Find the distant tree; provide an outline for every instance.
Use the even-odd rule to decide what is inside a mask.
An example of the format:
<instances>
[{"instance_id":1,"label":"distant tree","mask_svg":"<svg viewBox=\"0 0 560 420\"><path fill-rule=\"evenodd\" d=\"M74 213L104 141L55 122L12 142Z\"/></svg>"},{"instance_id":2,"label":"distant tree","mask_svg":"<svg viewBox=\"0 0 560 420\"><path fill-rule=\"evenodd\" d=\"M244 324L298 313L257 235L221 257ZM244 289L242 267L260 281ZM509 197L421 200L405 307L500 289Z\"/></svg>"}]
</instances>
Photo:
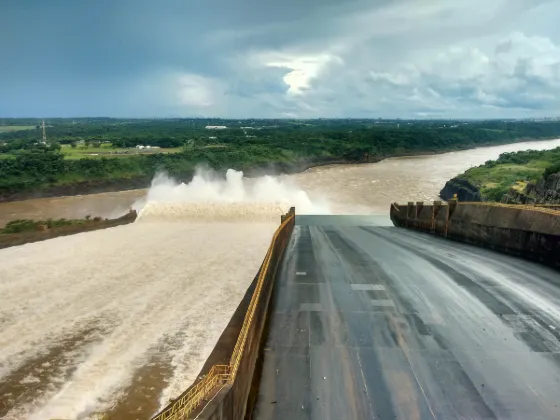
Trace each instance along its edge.
<instances>
[{"instance_id":1,"label":"distant tree","mask_svg":"<svg viewBox=\"0 0 560 420\"><path fill-rule=\"evenodd\" d=\"M77 143L76 142L72 142L71 145L71 146L74 150L77 146Z\"/></svg>"}]
</instances>

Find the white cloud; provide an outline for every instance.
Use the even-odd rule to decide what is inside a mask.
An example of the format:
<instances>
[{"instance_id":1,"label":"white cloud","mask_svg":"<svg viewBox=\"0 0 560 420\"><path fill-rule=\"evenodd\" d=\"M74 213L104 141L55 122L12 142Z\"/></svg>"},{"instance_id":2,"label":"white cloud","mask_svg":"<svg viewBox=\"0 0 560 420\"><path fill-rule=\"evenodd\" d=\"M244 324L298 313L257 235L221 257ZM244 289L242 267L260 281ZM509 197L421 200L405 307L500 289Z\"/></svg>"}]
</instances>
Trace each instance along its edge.
<instances>
[{"instance_id":1,"label":"white cloud","mask_svg":"<svg viewBox=\"0 0 560 420\"><path fill-rule=\"evenodd\" d=\"M279 117L288 116L311 117L523 117L560 113L560 28L549 23L543 31L528 20L560 12L560 1L530 0L435 0L423 3L413 0L372 1L360 0L324 1L331 5L308 7L292 16L277 5L280 16L268 13L261 3L247 10L247 16L232 9L231 24L222 19L206 32L201 22L196 23L196 37L181 36L183 25L180 18L172 19L168 29L157 33L157 45L166 44L165 53L177 51L178 57L172 71L155 72L142 80L143 89L133 85L134 103L160 104L162 110L173 110L174 115L194 115L244 117Z\"/></svg>"},{"instance_id":2,"label":"white cloud","mask_svg":"<svg viewBox=\"0 0 560 420\"><path fill-rule=\"evenodd\" d=\"M560 49L547 35L528 35L516 29L523 20L523 15L542 2L529 2L522 0L459 0L455 2L436 1L425 4L405 0L334 16L325 25L330 31L323 44L315 39L310 43L303 39L293 39L287 31L285 46L278 49L252 49L240 62L247 62L245 78L253 78L267 68L285 69L285 73L278 75L286 86L285 91L273 93L278 100L275 108L268 111L304 117L337 116L437 116L446 117L522 116L560 112ZM267 37L260 24L260 36Z\"/></svg>"},{"instance_id":3,"label":"white cloud","mask_svg":"<svg viewBox=\"0 0 560 420\"><path fill-rule=\"evenodd\" d=\"M304 94L311 86L311 82L321 76L321 71L327 66L332 63L343 64L340 58L325 52L317 55L263 54L259 58L267 67L287 69L287 73L283 76L283 80L288 86L287 95L296 96Z\"/></svg>"},{"instance_id":4,"label":"white cloud","mask_svg":"<svg viewBox=\"0 0 560 420\"><path fill-rule=\"evenodd\" d=\"M489 106L494 114L501 111L506 117L510 112L518 116L524 112L529 116L539 113L551 113L560 111L560 48L549 39L541 36L528 36L519 32L514 33L480 47L475 40L447 46L442 49L425 49L407 54L403 61L379 63L375 56L354 60L348 57L341 58L349 63L342 73L333 70L329 62L324 63L318 78L308 83L305 90L301 90L299 100L312 105L321 104L317 109L328 115L337 116L351 115L352 110L370 111L372 116L378 115L397 116L407 114L411 116L422 116L436 112L443 116L457 117L466 115L479 117L487 114ZM334 99L329 104L323 103L326 98ZM345 107L350 114L345 113L341 106Z\"/></svg>"}]
</instances>

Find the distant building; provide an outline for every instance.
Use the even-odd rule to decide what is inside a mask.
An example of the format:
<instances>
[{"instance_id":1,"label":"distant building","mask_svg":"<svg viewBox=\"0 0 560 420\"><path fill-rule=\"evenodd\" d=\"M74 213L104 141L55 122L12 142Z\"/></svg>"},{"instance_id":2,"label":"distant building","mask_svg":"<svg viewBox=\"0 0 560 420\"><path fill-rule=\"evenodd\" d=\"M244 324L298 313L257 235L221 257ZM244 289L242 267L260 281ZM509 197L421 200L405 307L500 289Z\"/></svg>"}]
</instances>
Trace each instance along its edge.
<instances>
[{"instance_id":1,"label":"distant building","mask_svg":"<svg viewBox=\"0 0 560 420\"><path fill-rule=\"evenodd\" d=\"M141 145L136 145L136 148L139 149L160 149L160 147L159 146Z\"/></svg>"},{"instance_id":2,"label":"distant building","mask_svg":"<svg viewBox=\"0 0 560 420\"><path fill-rule=\"evenodd\" d=\"M207 126L204 128L208 129L219 130L227 129L227 127L225 126Z\"/></svg>"}]
</instances>

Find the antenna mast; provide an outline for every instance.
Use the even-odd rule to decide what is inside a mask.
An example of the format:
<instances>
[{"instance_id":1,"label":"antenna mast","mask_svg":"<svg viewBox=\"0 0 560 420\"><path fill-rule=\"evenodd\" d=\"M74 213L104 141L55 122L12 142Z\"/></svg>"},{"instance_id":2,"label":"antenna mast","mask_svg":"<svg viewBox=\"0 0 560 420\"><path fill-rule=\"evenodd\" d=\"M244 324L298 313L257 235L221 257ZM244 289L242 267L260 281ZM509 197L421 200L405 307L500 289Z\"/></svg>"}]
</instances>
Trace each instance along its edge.
<instances>
[{"instance_id":1,"label":"antenna mast","mask_svg":"<svg viewBox=\"0 0 560 420\"><path fill-rule=\"evenodd\" d=\"M46 128L44 120L42 120L42 142L46 144L47 141L46 136Z\"/></svg>"}]
</instances>

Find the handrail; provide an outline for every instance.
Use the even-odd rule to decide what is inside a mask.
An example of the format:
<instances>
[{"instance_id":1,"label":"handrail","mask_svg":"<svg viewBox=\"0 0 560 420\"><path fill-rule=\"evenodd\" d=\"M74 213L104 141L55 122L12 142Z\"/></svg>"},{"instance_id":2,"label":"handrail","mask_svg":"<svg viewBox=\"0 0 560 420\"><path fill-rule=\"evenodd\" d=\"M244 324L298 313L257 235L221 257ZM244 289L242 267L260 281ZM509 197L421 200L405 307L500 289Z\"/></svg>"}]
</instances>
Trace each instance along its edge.
<instances>
[{"instance_id":1,"label":"handrail","mask_svg":"<svg viewBox=\"0 0 560 420\"><path fill-rule=\"evenodd\" d=\"M245 319L237 341L233 351L230 363L230 383L234 380L238 370L245 343L247 339L249 329L253 320L257 303L260 297L261 292L267 273L268 273L270 261L274 247L279 235L295 215L290 214L282 223L274 234L257 280L256 287L249 305Z\"/></svg>"},{"instance_id":2,"label":"handrail","mask_svg":"<svg viewBox=\"0 0 560 420\"><path fill-rule=\"evenodd\" d=\"M230 375L228 365L214 365L209 372L203 379L196 383L181 397L175 401L173 405L152 418L152 420L172 420L184 419L190 414L196 410L200 404L211 391L216 389L220 385L225 385L228 381Z\"/></svg>"}]
</instances>

